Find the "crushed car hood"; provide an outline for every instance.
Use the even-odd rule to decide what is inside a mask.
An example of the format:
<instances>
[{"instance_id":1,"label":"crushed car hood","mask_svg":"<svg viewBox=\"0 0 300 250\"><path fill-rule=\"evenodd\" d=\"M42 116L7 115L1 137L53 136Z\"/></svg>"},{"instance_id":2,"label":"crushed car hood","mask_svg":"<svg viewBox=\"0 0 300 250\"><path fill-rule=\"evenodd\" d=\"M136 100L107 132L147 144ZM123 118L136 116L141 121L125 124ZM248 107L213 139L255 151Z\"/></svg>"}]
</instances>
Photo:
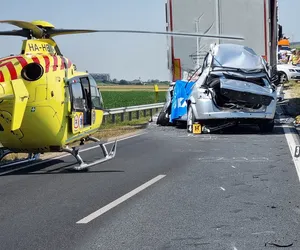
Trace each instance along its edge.
<instances>
[{"instance_id":1,"label":"crushed car hood","mask_svg":"<svg viewBox=\"0 0 300 250\"><path fill-rule=\"evenodd\" d=\"M214 56L214 61L213 66L219 67L225 67L242 69L247 70L259 70L264 69L264 65L261 57L254 52L251 48L245 46L234 44L220 44L215 47L213 52Z\"/></svg>"},{"instance_id":2,"label":"crushed car hood","mask_svg":"<svg viewBox=\"0 0 300 250\"><path fill-rule=\"evenodd\" d=\"M226 79L220 79L220 86L221 94L232 100L254 104L269 105L274 98L274 93L271 89L257 85L257 84L245 81L228 79L224 78Z\"/></svg>"}]
</instances>

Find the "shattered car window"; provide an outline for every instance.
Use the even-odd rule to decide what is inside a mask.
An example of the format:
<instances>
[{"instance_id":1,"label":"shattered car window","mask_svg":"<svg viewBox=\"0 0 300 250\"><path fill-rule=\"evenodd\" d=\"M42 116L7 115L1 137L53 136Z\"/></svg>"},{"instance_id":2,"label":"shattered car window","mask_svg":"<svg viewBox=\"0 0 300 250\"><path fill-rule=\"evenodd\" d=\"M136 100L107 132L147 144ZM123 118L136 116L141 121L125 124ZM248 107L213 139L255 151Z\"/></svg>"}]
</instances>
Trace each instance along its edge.
<instances>
[{"instance_id":1,"label":"shattered car window","mask_svg":"<svg viewBox=\"0 0 300 250\"><path fill-rule=\"evenodd\" d=\"M214 53L214 59L213 66L218 67L224 67L241 69L250 70L260 70L264 69L264 65L263 65L261 57L256 54L252 49L244 46L231 44L219 44L215 49L213 53Z\"/></svg>"}]
</instances>

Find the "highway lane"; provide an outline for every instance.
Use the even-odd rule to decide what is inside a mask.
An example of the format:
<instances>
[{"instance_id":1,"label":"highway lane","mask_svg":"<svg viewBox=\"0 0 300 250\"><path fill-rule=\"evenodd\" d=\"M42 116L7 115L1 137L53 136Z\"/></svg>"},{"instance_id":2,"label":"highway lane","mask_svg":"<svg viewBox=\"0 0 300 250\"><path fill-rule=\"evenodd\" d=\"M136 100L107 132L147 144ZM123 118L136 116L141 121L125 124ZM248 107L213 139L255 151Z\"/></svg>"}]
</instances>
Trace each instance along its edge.
<instances>
[{"instance_id":1,"label":"highway lane","mask_svg":"<svg viewBox=\"0 0 300 250\"><path fill-rule=\"evenodd\" d=\"M1 200L0 211L0 249L265 249L265 243L292 244L299 248L300 197L298 177L281 127L276 129L273 135L260 135L255 128L239 128L236 135L230 130L223 134L188 136L185 130L170 128L161 128L151 125L146 134L120 142L117 151L117 157L111 161L92 168L88 173L68 173L62 168L75 161L70 157L62 158L44 166L37 166L1 176L0 187ZM166 176L124 202L86 224L76 224L82 219L159 175ZM83 153L83 158L91 160L99 155L99 151L94 149Z\"/></svg>"},{"instance_id":2,"label":"highway lane","mask_svg":"<svg viewBox=\"0 0 300 250\"><path fill-rule=\"evenodd\" d=\"M1 244L0 249L36 249L42 247L50 247L47 249L61 249L70 247L75 242L70 241L71 235L77 235L79 241L83 233L75 223L84 216L119 197L164 171L175 166L185 165L185 158L165 157L157 158L162 141L154 140L149 136L140 136L119 143L117 157L111 161L93 168L87 173L69 173L64 171L63 166L67 166L74 161L72 157L63 158L64 163L59 163L43 168L36 166L31 169L24 169L8 175L1 176L0 188L1 192L0 221L1 234L0 238ZM83 158L91 160L99 155L98 150L92 150L82 153ZM164 145L168 146L168 141Z\"/></svg>"}]
</instances>

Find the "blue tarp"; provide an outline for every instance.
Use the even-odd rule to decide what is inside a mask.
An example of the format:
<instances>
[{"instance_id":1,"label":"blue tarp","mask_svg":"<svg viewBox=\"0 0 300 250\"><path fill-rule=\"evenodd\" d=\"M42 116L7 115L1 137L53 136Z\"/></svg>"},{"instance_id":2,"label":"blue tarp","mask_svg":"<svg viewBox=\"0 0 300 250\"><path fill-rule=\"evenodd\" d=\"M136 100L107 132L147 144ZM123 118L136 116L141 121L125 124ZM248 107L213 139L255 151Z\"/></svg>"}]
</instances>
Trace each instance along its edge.
<instances>
[{"instance_id":1,"label":"blue tarp","mask_svg":"<svg viewBox=\"0 0 300 250\"><path fill-rule=\"evenodd\" d=\"M170 122L174 122L174 120L179 118L187 113L187 106L186 101L189 96L190 96L192 88L195 82L190 82L179 80L175 82L175 84L172 101L171 112L170 118Z\"/></svg>"}]
</instances>

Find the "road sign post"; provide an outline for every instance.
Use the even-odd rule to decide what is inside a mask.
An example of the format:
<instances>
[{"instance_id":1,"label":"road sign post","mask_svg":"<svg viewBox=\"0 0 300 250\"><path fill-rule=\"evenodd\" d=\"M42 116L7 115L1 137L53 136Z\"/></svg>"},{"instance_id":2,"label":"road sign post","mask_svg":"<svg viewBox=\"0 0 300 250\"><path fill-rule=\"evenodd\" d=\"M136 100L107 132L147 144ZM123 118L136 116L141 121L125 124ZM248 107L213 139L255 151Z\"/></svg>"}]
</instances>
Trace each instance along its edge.
<instances>
[{"instance_id":1,"label":"road sign post","mask_svg":"<svg viewBox=\"0 0 300 250\"><path fill-rule=\"evenodd\" d=\"M157 84L154 85L155 99L155 103L159 102L158 101L158 97L159 89Z\"/></svg>"}]
</instances>

